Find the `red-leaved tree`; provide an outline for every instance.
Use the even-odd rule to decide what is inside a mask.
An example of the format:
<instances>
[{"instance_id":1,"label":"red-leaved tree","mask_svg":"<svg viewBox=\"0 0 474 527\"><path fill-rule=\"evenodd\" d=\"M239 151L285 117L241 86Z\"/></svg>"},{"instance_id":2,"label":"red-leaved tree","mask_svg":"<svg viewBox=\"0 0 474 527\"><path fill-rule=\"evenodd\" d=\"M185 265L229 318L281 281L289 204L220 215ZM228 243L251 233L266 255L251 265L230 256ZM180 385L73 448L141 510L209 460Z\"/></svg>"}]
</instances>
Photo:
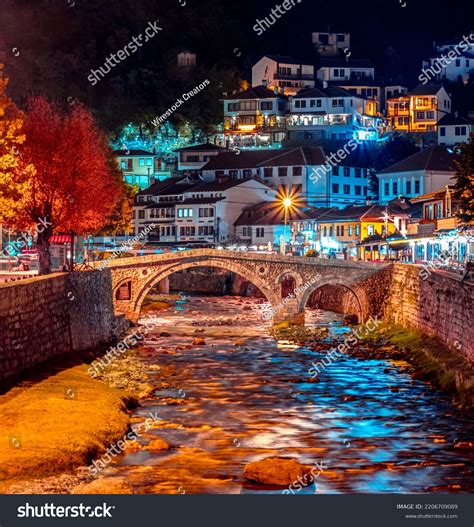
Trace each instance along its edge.
<instances>
[{"instance_id":1,"label":"red-leaved tree","mask_svg":"<svg viewBox=\"0 0 474 527\"><path fill-rule=\"evenodd\" d=\"M124 184L104 134L98 128L91 113L82 105L75 105L67 111L41 97L34 97L29 102L23 130L27 137L20 150L20 173L29 174L27 187L16 206L15 217L8 223L19 230L32 229L36 232L36 246L39 257L39 274L48 274L51 270L49 239L53 233L73 231L79 235L97 232L108 223L119 202L124 191Z\"/></svg>"}]
</instances>

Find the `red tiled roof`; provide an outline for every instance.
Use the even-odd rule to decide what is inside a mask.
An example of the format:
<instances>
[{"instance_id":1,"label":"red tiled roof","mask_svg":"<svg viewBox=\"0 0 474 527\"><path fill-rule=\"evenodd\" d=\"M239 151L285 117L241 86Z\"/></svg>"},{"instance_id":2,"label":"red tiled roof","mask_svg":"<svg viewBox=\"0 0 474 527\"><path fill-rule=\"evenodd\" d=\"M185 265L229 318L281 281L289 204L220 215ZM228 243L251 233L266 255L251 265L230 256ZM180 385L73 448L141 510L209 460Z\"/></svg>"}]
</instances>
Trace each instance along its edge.
<instances>
[{"instance_id":1,"label":"red tiled roof","mask_svg":"<svg viewBox=\"0 0 474 527\"><path fill-rule=\"evenodd\" d=\"M276 166L293 166L316 165L321 165L325 163L325 159L324 152L321 147L299 147L289 149L247 150L241 150L239 156L232 152L222 152L210 160L202 169L206 170L241 169L252 168Z\"/></svg>"}]
</instances>

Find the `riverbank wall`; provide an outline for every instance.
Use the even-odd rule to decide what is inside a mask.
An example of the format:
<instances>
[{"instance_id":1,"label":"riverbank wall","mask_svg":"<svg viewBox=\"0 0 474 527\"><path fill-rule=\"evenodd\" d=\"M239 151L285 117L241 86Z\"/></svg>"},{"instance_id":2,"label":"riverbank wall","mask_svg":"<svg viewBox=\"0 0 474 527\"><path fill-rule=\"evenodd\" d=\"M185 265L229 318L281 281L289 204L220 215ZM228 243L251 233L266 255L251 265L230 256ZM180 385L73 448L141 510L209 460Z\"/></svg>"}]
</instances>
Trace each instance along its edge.
<instances>
[{"instance_id":1,"label":"riverbank wall","mask_svg":"<svg viewBox=\"0 0 474 527\"><path fill-rule=\"evenodd\" d=\"M96 348L113 342L128 328L128 322L122 317L116 317L112 297L112 284L110 272L106 270L67 274L57 274L40 277L36 277L19 282L0 284L0 381L17 377L25 371L56 356Z\"/></svg>"}]
</instances>

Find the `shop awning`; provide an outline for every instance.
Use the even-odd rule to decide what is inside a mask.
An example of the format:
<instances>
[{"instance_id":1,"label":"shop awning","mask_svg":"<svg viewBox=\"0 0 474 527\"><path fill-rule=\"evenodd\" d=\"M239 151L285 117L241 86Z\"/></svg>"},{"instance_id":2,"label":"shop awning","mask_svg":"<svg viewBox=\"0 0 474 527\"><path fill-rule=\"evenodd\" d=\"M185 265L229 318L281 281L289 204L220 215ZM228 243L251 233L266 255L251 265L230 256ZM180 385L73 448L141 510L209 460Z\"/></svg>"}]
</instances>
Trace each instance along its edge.
<instances>
[{"instance_id":1,"label":"shop awning","mask_svg":"<svg viewBox=\"0 0 474 527\"><path fill-rule=\"evenodd\" d=\"M59 235L54 235L49 238L49 243L54 244L71 244L72 240L72 236L70 235L61 235L57 234Z\"/></svg>"}]
</instances>

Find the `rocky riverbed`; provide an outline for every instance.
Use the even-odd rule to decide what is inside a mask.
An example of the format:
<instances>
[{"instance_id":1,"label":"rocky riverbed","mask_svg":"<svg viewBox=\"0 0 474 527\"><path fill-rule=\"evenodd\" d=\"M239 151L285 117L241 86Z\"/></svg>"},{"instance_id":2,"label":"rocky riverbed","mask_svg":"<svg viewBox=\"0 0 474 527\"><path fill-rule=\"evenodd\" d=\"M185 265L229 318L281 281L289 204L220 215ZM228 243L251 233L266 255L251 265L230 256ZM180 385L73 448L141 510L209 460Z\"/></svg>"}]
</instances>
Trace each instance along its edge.
<instances>
[{"instance_id":1,"label":"rocky riverbed","mask_svg":"<svg viewBox=\"0 0 474 527\"><path fill-rule=\"evenodd\" d=\"M474 427L471 414L452 406L450 397L416 374L415 369L403 360L403 355L379 344L357 341L348 352L331 360L315 375L311 368L326 358L330 349L347 338L348 327L341 325L342 316L316 310L307 314L307 323L314 328L328 328L328 333L317 342L305 344L273 338L262 316L262 300L234 297L190 297L173 303L169 310L147 313L146 317L156 317L158 324L138 351L125 359L132 372L153 388L133 415L134 422L140 424L154 411L157 419L132 447L113 458L99 474L104 492L114 479L121 491L141 493L257 493L282 492L290 488L270 484L268 470L279 472L286 470L279 460L302 467L320 467L297 492L318 493L380 492L470 492L474 491L473 448ZM257 469L268 478L268 483L254 481L247 475L255 472L249 464L272 457L272 466ZM116 371L108 380L123 383L123 374ZM153 442L158 442L162 448L153 448ZM295 468L287 474L300 473Z\"/></svg>"}]
</instances>

